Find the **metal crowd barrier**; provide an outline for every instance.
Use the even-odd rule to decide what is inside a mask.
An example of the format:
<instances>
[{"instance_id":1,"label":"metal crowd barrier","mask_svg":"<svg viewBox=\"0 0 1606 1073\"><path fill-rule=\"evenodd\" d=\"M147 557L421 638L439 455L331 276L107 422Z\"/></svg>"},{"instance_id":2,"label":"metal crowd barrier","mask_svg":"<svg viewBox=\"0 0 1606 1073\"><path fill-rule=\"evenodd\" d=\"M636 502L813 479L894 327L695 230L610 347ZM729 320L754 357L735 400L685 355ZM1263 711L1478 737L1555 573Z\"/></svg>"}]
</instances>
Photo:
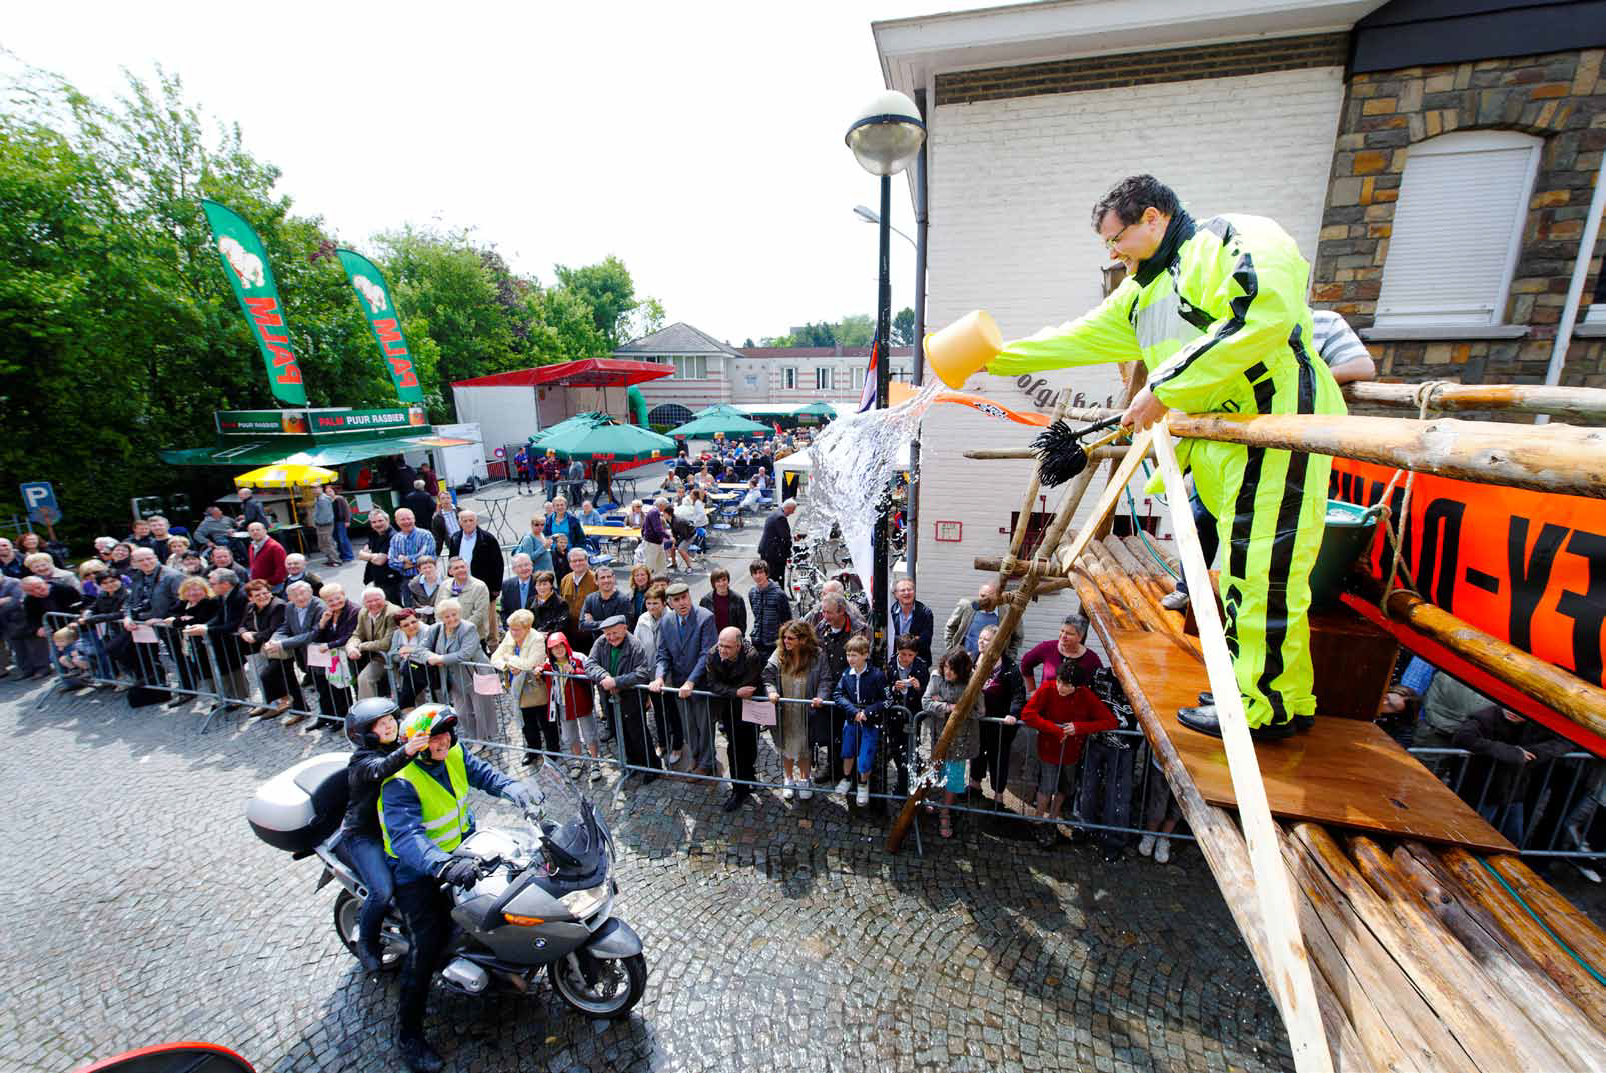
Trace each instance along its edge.
<instances>
[{"instance_id":1,"label":"metal crowd barrier","mask_svg":"<svg viewBox=\"0 0 1606 1073\"><path fill-rule=\"evenodd\" d=\"M189 637L173 626L146 623L138 641L119 620L87 624L77 615L51 612L46 617L50 662L61 686L144 686L210 705L200 733L228 711L265 708L340 728L349 707L371 689L405 701L450 703L461 710L465 729L490 718L497 734L510 740L525 719L503 673L481 659L436 667L387 659L364 685L367 655L349 667L349 680L306 665L304 648L287 659L271 659L236 635L209 631ZM1192 841L1191 834L1157 829L1180 818L1177 807L1139 729L1115 730L1086 739L1073 771L1062 771L1064 806L1059 815L1042 816L1003 807L1004 790L1013 792L1026 810L1034 810L1040 763L1032 727L979 715L985 755L966 761L966 791L945 805L943 779L931 769L924 742L934 735L923 725L931 718L917 706L905 716L901 741L884 719L869 780L869 797L877 810L904 802L910 785L929 784L928 804L955 813L1022 823L1068 825L1116 849L1141 836ZM668 755L676 737L689 749L685 718L700 706L731 703L732 698L695 688L687 704L672 685L655 694L644 685L635 686L640 714L624 715L619 701L581 676L562 672L559 680L577 679L593 690L593 710L599 737L597 756L551 748L549 739L517 741L459 733L465 745L502 752L509 764L522 755L590 767L770 790L784 789L779 747L780 711L773 731L753 723L757 741L752 779L714 773L731 758L727 725L740 719L739 710L707 718L716 766L707 775L654 763L631 763L626 754L626 732L639 733L648 759ZM1492 761L1476 787L1467 787L1474 754L1459 748L1410 748L1411 752L1512 841L1525 856L1583 860L1606 858L1606 851L1589 848L1584 837L1606 792L1606 761L1579 750L1544 763L1516 800L1491 799L1497 767ZM841 777L842 719L831 716L829 742L810 735L812 794L831 798ZM64 625L78 626L83 645L58 652L52 636ZM496 694L473 694L475 675L497 677ZM1105 735L1132 741L1126 749L1114 746ZM780 698L806 706L813 698ZM762 684L754 697L768 700Z\"/></svg>"}]
</instances>

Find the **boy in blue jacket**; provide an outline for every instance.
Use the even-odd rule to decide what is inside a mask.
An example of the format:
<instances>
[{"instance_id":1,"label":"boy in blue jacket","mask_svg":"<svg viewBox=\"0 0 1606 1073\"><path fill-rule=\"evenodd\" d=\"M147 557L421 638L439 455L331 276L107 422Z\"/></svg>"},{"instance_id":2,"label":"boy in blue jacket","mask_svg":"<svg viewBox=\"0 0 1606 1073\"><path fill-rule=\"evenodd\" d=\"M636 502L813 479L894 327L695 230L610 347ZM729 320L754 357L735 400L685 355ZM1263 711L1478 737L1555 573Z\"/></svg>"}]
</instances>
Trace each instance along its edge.
<instances>
[{"instance_id":1,"label":"boy in blue jacket","mask_svg":"<svg viewBox=\"0 0 1606 1073\"><path fill-rule=\"evenodd\" d=\"M835 704L845 717L842 738L843 779L836 785L836 792L845 795L853 788L856 767L862 778L858 785L856 803L861 807L868 805L869 794L868 775L875 761L883 716L890 700L886 678L880 669L868 665L869 643L863 636L855 636L846 643L845 650L849 666L838 680L834 697Z\"/></svg>"}]
</instances>

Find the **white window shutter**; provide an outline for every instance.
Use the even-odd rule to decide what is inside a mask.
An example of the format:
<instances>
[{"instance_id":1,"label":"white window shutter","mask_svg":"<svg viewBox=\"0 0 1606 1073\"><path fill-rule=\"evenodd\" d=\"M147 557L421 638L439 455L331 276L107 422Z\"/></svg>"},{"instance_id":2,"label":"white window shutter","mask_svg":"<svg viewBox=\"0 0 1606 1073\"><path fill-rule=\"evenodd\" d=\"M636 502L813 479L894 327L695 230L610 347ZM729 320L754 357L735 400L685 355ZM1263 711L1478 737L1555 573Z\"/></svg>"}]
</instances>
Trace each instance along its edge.
<instances>
[{"instance_id":1,"label":"white window shutter","mask_svg":"<svg viewBox=\"0 0 1606 1073\"><path fill-rule=\"evenodd\" d=\"M1374 327L1485 326L1500 323L1521 241L1542 140L1512 131L1454 132L1413 145L1404 171L1383 274Z\"/></svg>"}]
</instances>

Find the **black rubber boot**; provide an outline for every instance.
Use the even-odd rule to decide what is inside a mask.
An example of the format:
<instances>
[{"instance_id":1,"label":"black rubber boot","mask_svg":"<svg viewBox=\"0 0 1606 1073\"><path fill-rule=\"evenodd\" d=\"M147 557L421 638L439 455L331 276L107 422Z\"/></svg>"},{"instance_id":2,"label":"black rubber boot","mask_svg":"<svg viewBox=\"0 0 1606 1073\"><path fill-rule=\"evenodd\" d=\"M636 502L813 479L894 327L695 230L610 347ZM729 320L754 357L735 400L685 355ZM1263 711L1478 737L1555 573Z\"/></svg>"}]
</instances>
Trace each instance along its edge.
<instances>
[{"instance_id":1,"label":"black rubber boot","mask_svg":"<svg viewBox=\"0 0 1606 1073\"><path fill-rule=\"evenodd\" d=\"M1220 739L1221 731L1216 709L1213 705L1182 708L1177 713L1179 723L1191 729ZM1296 733L1294 722L1290 721L1250 728L1251 738L1258 743L1269 743L1285 740Z\"/></svg>"},{"instance_id":2,"label":"black rubber boot","mask_svg":"<svg viewBox=\"0 0 1606 1073\"><path fill-rule=\"evenodd\" d=\"M401 1037L399 1041L402 1058L406 1066L414 1073L440 1073L444 1068L444 1061L422 1035Z\"/></svg>"}]
</instances>

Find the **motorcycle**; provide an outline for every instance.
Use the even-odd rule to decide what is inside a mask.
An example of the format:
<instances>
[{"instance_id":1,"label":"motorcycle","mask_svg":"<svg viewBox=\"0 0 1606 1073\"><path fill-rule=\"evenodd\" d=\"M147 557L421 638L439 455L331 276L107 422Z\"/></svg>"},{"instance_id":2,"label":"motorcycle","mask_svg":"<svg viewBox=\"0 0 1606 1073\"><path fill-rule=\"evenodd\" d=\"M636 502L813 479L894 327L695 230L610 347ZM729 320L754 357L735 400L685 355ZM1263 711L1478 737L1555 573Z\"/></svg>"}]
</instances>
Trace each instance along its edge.
<instances>
[{"instance_id":1,"label":"motorcycle","mask_svg":"<svg viewBox=\"0 0 1606 1073\"><path fill-rule=\"evenodd\" d=\"M479 827L453 853L476 860L478 878L470 888L449 888L453 928L435 980L441 985L467 995L527 994L536 988L543 968L559 998L581 1014L596 1019L624 1019L644 994L647 971L640 936L612 912L620 886L612 873L616 847L604 820L555 764L546 764L526 781L538 803L524 814L524 827ZM340 849L341 823L346 807L348 753L327 753L304 760L264 782L248 806L247 819L256 835L299 860L315 856L324 866L315 891L334 881L341 886L332 910L335 932L355 958L357 951L359 909L368 891ZM395 971L407 954L409 941L401 915L391 906L382 925L382 969Z\"/></svg>"}]
</instances>

